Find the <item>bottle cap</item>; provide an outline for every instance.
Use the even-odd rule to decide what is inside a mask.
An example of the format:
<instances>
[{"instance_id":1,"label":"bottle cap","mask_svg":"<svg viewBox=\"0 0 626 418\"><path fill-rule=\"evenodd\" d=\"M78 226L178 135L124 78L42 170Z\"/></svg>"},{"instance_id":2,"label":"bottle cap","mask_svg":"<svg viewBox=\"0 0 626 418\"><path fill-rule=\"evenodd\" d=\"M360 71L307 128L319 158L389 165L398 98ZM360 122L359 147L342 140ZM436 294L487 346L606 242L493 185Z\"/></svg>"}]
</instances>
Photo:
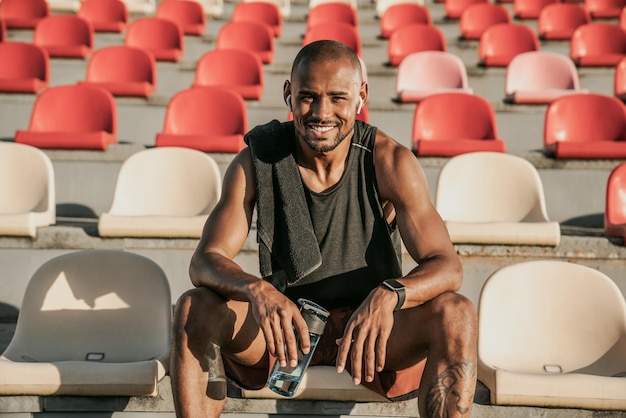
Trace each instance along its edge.
<instances>
[{"instance_id":1,"label":"bottle cap","mask_svg":"<svg viewBox=\"0 0 626 418\"><path fill-rule=\"evenodd\" d=\"M310 333L321 335L323 333L329 313L326 309L315 303L306 299L301 298L297 300L301 307L301 311L304 319L307 324Z\"/></svg>"}]
</instances>

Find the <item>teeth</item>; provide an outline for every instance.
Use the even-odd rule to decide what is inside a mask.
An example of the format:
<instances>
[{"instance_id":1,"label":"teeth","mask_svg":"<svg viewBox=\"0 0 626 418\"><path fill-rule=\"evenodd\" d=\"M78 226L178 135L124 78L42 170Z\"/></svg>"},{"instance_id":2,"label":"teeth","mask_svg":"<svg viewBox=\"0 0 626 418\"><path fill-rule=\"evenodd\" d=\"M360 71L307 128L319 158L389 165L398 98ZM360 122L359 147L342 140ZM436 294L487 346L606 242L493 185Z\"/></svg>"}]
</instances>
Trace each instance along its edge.
<instances>
[{"instance_id":1,"label":"teeth","mask_svg":"<svg viewBox=\"0 0 626 418\"><path fill-rule=\"evenodd\" d=\"M312 126L312 129L318 132L322 133L330 131L330 130L334 128L331 126Z\"/></svg>"}]
</instances>

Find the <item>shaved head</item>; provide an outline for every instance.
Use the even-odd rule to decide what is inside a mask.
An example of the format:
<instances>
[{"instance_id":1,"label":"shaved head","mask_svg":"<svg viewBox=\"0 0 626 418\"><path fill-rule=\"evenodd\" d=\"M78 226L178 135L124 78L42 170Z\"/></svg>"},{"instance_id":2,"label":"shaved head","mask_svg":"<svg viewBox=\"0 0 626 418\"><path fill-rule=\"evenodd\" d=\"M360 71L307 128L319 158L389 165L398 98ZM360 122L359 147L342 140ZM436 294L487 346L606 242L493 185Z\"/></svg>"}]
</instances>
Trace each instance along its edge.
<instances>
[{"instance_id":1,"label":"shaved head","mask_svg":"<svg viewBox=\"0 0 626 418\"><path fill-rule=\"evenodd\" d=\"M291 73L292 80L295 74L307 66L312 63L327 61L333 61L348 60L352 65L359 76L360 81L362 82L362 70L360 60L354 51L346 45L340 42L332 40L320 40L308 44L301 49L294 60Z\"/></svg>"}]
</instances>

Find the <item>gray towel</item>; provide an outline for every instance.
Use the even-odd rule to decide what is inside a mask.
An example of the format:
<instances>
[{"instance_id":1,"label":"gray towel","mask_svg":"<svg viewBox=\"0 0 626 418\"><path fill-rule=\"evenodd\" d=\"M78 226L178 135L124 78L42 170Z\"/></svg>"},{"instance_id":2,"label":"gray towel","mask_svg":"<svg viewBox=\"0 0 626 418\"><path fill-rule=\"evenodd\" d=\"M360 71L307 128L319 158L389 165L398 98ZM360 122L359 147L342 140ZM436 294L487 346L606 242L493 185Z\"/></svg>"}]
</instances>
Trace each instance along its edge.
<instances>
[{"instance_id":1,"label":"gray towel","mask_svg":"<svg viewBox=\"0 0 626 418\"><path fill-rule=\"evenodd\" d=\"M257 188L257 238L259 245L260 274L282 291L290 284L295 283L317 269L322 263L320 249L313 228L299 171L293 154L295 141L293 122L282 123L275 119L267 124L258 126L246 134L244 140L251 150L255 172L255 177Z\"/></svg>"}]
</instances>

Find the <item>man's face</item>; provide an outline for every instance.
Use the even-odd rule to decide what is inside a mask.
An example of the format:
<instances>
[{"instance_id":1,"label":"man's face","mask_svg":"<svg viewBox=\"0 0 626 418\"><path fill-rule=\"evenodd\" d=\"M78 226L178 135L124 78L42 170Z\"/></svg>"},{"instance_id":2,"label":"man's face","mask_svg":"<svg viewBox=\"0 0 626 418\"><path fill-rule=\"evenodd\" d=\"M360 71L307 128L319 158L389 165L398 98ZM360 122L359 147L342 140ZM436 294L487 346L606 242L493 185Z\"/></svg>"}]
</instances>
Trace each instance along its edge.
<instances>
[{"instance_id":1,"label":"man's face","mask_svg":"<svg viewBox=\"0 0 626 418\"><path fill-rule=\"evenodd\" d=\"M294 73L289 92L292 96L294 124L297 138L302 140L314 151L320 153L327 153L336 148L341 142L352 134L353 130L362 87L358 70L354 68L348 60L338 60L312 63Z\"/></svg>"}]
</instances>

